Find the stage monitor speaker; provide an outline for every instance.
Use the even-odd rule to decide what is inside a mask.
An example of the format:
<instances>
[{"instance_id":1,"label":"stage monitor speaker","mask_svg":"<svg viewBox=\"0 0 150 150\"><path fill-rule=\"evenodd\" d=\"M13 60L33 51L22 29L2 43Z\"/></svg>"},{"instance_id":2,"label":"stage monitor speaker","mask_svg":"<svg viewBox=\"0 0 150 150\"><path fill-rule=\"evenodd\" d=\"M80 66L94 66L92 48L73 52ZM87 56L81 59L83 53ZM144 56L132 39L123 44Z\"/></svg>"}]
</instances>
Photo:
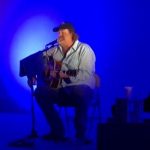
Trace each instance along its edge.
<instances>
[{"instance_id":1,"label":"stage monitor speaker","mask_svg":"<svg viewBox=\"0 0 150 150\"><path fill-rule=\"evenodd\" d=\"M148 124L99 124L97 128L97 150L149 150L150 148L150 125Z\"/></svg>"}]
</instances>

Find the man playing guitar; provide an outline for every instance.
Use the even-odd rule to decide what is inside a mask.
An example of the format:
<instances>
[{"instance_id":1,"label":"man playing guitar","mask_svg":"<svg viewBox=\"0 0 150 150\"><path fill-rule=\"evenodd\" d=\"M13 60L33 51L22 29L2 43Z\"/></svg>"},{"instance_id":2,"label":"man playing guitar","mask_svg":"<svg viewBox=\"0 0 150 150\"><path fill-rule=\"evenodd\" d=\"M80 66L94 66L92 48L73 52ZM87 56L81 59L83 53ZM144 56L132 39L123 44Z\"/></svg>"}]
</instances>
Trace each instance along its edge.
<instances>
[{"instance_id":1,"label":"man playing guitar","mask_svg":"<svg viewBox=\"0 0 150 150\"><path fill-rule=\"evenodd\" d=\"M95 84L94 76L95 70L95 62L96 60L94 52L88 44L82 43L78 40L78 37L73 26L69 22L65 22L54 28L53 31L58 33L58 45L50 49L47 52L43 52L43 56L49 61L45 61L45 70L44 74L46 77L43 82L39 80L37 75L37 87L34 94L37 101L40 107L44 113L52 131L47 135L43 138L54 140L63 140L65 135L64 127L59 115L55 109L53 104L61 104L65 106L75 106L75 120L74 120L76 132L76 138L84 142L87 140L85 135L87 127L87 116L88 108L92 99L93 91ZM52 86L55 80L59 81L57 86Z\"/></svg>"}]
</instances>

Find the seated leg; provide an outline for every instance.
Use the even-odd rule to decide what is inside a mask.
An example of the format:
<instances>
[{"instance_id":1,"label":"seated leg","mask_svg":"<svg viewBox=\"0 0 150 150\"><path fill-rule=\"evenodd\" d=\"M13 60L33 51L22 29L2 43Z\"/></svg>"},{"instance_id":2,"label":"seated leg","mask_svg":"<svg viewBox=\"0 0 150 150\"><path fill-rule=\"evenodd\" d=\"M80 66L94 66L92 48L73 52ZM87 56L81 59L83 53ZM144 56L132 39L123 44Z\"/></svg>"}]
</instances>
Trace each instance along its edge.
<instances>
[{"instance_id":1,"label":"seated leg","mask_svg":"<svg viewBox=\"0 0 150 150\"><path fill-rule=\"evenodd\" d=\"M57 111L55 110L54 105L55 102L57 98L57 92L46 88L37 88L35 92L35 95L37 102L42 110L50 126L52 134L58 137L63 137L64 135L64 127L61 119L60 118L60 117Z\"/></svg>"},{"instance_id":2,"label":"seated leg","mask_svg":"<svg viewBox=\"0 0 150 150\"><path fill-rule=\"evenodd\" d=\"M77 85L75 86L71 86L63 88L59 91L61 92L59 93L62 99L61 103L65 104L63 105L74 106L75 108L75 120L76 136L78 138L85 138L87 129L87 124L88 112L88 108L92 99L93 94L93 90L86 85Z\"/></svg>"}]
</instances>

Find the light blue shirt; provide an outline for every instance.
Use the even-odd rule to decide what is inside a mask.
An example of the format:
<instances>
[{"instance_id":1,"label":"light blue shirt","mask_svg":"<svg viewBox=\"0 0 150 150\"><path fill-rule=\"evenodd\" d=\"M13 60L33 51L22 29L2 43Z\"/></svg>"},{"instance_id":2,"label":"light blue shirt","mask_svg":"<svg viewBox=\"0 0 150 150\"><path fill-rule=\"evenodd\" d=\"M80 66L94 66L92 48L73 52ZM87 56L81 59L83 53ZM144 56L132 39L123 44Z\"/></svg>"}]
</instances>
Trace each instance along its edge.
<instances>
[{"instance_id":1,"label":"light blue shirt","mask_svg":"<svg viewBox=\"0 0 150 150\"><path fill-rule=\"evenodd\" d=\"M78 70L78 72L76 76L69 76L71 83L67 84L64 80L62 80L61 87L64 87L74 85L79 85L83 84L87 85L93 89L95 86L95 80L94 76L95 72L95 62L96 60L95 55L91 47L88 45L84 43L82 43L77 40L76 40L73 45L68 51L66 54L65 58L63 60L64 54L61 47L62 46L57 46L50 49L46 52L43 53L43 55L51 56L52 55L55 61L62 61L61 71L74 70Z\"/></svg>"}]
</instances>

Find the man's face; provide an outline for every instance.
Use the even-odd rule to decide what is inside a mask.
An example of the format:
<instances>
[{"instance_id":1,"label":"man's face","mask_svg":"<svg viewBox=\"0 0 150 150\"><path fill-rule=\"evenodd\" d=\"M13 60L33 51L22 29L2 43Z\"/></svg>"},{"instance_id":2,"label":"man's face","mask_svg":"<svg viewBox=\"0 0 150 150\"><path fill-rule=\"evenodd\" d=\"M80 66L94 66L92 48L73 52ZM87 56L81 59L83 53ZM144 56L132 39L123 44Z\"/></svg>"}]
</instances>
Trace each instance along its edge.
<instances>
[{"instance_id":1,"label":"man's face","mask_svg":"<svg viewBox=\"0 0 150 150\"><path fill-rule=\"evenodd\" d=\"M61 46L65 46L71 43L72 41L72 33L67 29L61 29L60 31L59 29L58 36L58 42Z\"/></svg>"}]
</instances>

